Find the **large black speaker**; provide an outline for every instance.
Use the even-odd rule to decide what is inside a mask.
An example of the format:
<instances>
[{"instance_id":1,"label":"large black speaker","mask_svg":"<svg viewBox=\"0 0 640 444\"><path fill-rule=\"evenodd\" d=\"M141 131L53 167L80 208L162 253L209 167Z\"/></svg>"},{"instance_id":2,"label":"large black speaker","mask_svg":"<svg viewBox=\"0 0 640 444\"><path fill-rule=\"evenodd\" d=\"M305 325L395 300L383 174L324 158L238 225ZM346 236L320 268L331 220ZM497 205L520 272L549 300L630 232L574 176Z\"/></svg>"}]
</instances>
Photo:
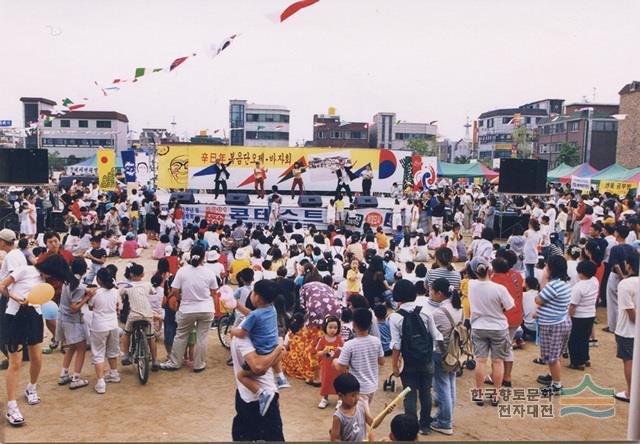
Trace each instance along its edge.
<instances>
[{"instance_id":1,"label":"large black speaker","mask_svg":"<svg viewBox=\"0 0 640 444\"><path fill-rule=\"evenodd\" d=\"M64 222L64 217L62 212L52 212L51 216L51 220L50 224L52 229L57 232L66 232L67 228Z\"/></svg>"},{"instance_id":2,"label":"large black speaker","mask_svg":"<svg viewBox=\"0 0 640 444\"><path fill-rule=\"evenodd\" d=\"M243 206L248 206L250 202L250 198L248 194L244 193L228 193L224 202L228 205Z\"/></svg>"},{"instance_id":3,"label":"large black speaker","mask_svg":"<svg viewBox=\"0 0 640 444\"><path fill-rule=\"evenodd\" d=\"M501 159L500 165L499 188L499 192L503 193L524 194L546 194L547 190L546 182L547 178L547 168L548 162L544 160L516 159Z\"/></svg>"},{"instance_id":4,"label":"large black speaker","mask_svg":"<svg viewBox=\"0 0 640 444\"><path fill-rule=\"evenodd\" d=\"M49 183L48 158L48 151L45 149L8 149L4 148L0 150L0 184L30 185L43 184Z\"/></svg>"},{"instance_id":5,"label":"large black speaker","mask_svg":"<svg viewBox=\"0 0 640 444\"><path fill-rule=\"evenodd\" d=\"M315 195L301 195L298 200L298 207L304 207L315 208L322 207L322 200L321 196Z\"/></svg>"},{"instance_id":6,"label":"large black speaker","mask_svg":"<svg viewBox=\"0 0 640 444\"><path fill-rule=\"evenodd\" d=\"M195 200L194 196L192 192L175 192L171 194L171 199L175 199L178 203L183 204L194 204Z\"/></svg>"},{"instance_id":7,"label":"large black speaker","mask_svg":"<svg viewBox=\"0 0 640 444\"><path fill-rule=\"evenodd\" d=\"M355 198L354 203L355 208L377 208L378 206L378 202L376 197L372 196L359 196Z\"/></svg>"},{"instance_id":8,"label":"large black speaker","mask_svg":"<svg viewBox=\"0 0 640 444\"><path fill-rule=\"evenodd\" d=\"M494 224L493 228L497 238L502 239L506 239L510 236L515 234L515 228L519 225L521 231L524 232L528 227L530 216L526 214L519 215L518 213L512 212L496 212L494 219Z\"/></svg>"}]
</instances>

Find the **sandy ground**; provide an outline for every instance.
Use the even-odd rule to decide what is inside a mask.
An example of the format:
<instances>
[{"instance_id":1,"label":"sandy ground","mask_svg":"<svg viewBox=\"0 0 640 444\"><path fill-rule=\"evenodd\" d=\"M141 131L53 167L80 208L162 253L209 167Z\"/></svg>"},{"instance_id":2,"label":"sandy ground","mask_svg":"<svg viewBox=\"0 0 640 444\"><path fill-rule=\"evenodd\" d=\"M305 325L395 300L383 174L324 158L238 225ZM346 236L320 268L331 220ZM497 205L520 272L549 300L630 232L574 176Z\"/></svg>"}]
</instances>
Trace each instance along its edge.
<instances>
[{"instance_id":1,"label":"sandy ground","mask_svg":"<svg viewBox=\"0 0 640 444\"><path fill-rule=\"evenodd\" d=\"M22 428L13 428L0 420L0 442L63 442L82 441L105 442L168 441L227 441L231 439L231 423L234 413L234 381L231 368L224 363L230 354L219 343L216 332L212 329L208 346L207 370L198 375L185 368L177 372L152 373L146 386L140 385L132 367L121 368L122 383L108 385L106 394L98 395L93 390L95 375L87 357L83 374L90 382L90 386L74 391L56 385L63 356L58 352L45 356L39 386L42 403L36 406L29 406L21 395L18 401L27 422ZM466 370L462 377L457 378L458 394L454 414L454 434L451 438L438 434L419 438L425 440L620 440L626 439L628 404L615 401L615 416L605 419L595 419L580 415L560 417L558 397L553 400L555 418L499 418L499 410L488 405L481 408L470 402L474 372ZM298 381L292 381L292 388L281 392L281 409L286 439L305 441L327 440L333 408L318 410L319 390ZM591 349L592 367L587 371L598 386L620 390L625 387L621 361L615 358L615 343L613 335L600 332L601 324L597 326L601 346ZM534 378L547 370L531 362L537 355L536 344L527 344L524 350L517 350L513 379L515 388L539 388ZM571 387L579 384L585 372L563 369L564 387ZM372 412L378 412L396 395L380 390L373 401ZM380 386L391 371L389 360L380 371ZM388 435L390 416L378 430L377 438ZM24 363L18 393L26 385L28 368ZM141 259L149 276L155 268L154 260ZM598 313L599 320L605 320L606 314L601 308ZM6 400L5 387L2 383L2 403ZM125 261L115 261L122 272Z\"/></svg>"}]
</instances>

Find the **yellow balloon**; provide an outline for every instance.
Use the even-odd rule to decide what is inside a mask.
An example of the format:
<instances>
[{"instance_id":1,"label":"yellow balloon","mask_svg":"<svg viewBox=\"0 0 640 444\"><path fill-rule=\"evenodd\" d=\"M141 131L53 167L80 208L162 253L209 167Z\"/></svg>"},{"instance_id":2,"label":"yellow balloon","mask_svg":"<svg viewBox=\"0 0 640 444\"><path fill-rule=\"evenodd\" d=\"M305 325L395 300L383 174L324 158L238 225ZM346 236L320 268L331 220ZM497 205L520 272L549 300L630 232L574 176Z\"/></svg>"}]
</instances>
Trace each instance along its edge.
<instances>
[{"instance_id":1,"label":"yellow balloon","mask_svg":"<svg viewBox=\"0 0 640 444\"><path fill-rule=\"evenodd\" d=\"M41 283L32 288L28 296L28 300L29 304L36 305L41 305L49 301L53 298L55 291L52 285L45 283Z\"/></svg>"}]
</instances>

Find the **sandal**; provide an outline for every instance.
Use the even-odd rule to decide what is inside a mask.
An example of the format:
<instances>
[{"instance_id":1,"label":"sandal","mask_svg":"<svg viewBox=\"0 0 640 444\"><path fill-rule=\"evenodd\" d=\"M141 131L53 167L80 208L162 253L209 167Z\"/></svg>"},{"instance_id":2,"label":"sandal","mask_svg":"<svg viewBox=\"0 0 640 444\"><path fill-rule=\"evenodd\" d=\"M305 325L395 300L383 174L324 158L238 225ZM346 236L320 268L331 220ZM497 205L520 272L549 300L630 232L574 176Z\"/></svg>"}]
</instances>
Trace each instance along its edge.
<instances>
[{"instance_id":1,"label":"sandal","mask_svg":"<svg viewBox=\"0 0 640 444\"><path fill-rule=\"evenodd\" d=\"M16 407L15 409L7 411L6 415L5 416L8 422L13 426L20 426L24 424L25 422L24 418L20 412Z\"/></svg>"},{"instance_id":2,"label":"sandal","mask_svg":"<svg viewBox=\"0 0 640 444\"><path fill-rule=\"evenodd\" d=\"M546 365L544 361L543 362L541 358L536 358L532 360L533 363L541 365Z\"/></svg>"},{"instance_id":3,"label":"sandal","mask_svg":"<svg viewBox=\"0 0 640 444\"><path fill-rule=\"evenodd\" d=\"M70 389L73 390L83 387L87 386L88 385L88 381L84 379L78 378L79 379L72 380L69 386Z\"/></svg>"},{"instance_id":4,"label":"sandal","mask_svg":"<svg viewBox=\"0 0 640 444\"><path fill-rule=\"evenodd\" d=\"M491 404L493 407L497 407L499 405L500 401L500 400L497 395L493 395L490 400Z\"/></svg>"},{"instance_id":5,"label":"sandal","mask_svg":"<svg viewBox=\"0 0 640 444\"><path fill-rule=\"evenodd\" d=\"M322 384L318 382L312 381L305 381L306 384L315 387L321 387Z\"/></svg>"},{"instance_id":6,"label":"sandal","mask_svg":"<svg viewBox=\"0 0 640 444\"><path fill-rule=\"evenodd\" d=\"M485 401L483 398L479 397L473 397L472 400L477 406L484 406L485 402Z\"/></svg>"},{"instance_id":7,"label":"sandal","mask_svg":"<svg viewBox=\"0 0 640 444\"><path fill-rule=\"evenodd\" d=\"M620 401L629 403L630 402L630 398L627 397L625 392L624 391L614 394L614 397L615 399Z\"/></svg>"}]
</instances>

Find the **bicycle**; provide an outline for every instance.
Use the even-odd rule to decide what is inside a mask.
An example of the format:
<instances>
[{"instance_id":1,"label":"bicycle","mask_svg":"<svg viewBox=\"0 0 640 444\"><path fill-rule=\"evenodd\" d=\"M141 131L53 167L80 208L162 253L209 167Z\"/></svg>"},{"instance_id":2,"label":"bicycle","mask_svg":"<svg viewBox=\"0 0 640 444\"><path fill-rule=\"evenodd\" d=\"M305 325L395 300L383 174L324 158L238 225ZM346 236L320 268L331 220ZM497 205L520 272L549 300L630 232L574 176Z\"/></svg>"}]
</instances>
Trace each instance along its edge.
<instances>
[{"instance_id":1,"label":"bicycle","mask_svg":"<svg viewBox=\"0 0 640 444\"><path fill-rule=\"evenodd\" d=\"M132 339L130 347L130 355L137 368L137 373L141 384L146 384L148 380L149 372L152 358L147 336L146 331L150 330L151 326L147 320L138 320L133 322L133 330Z\"/></svg>"},{"instance_id":2,"label":"bicycle","mask_svg":"<svg viewBox=\"0 0 640 444\"><path fill-rule=\"evenodd\" d=\"M222 346L227 349L230 349L231 339L231 330L234 325L235 321L235 310L225 313L217 319L217 331L219 340Z\"/></svg>"}]
</instances>

